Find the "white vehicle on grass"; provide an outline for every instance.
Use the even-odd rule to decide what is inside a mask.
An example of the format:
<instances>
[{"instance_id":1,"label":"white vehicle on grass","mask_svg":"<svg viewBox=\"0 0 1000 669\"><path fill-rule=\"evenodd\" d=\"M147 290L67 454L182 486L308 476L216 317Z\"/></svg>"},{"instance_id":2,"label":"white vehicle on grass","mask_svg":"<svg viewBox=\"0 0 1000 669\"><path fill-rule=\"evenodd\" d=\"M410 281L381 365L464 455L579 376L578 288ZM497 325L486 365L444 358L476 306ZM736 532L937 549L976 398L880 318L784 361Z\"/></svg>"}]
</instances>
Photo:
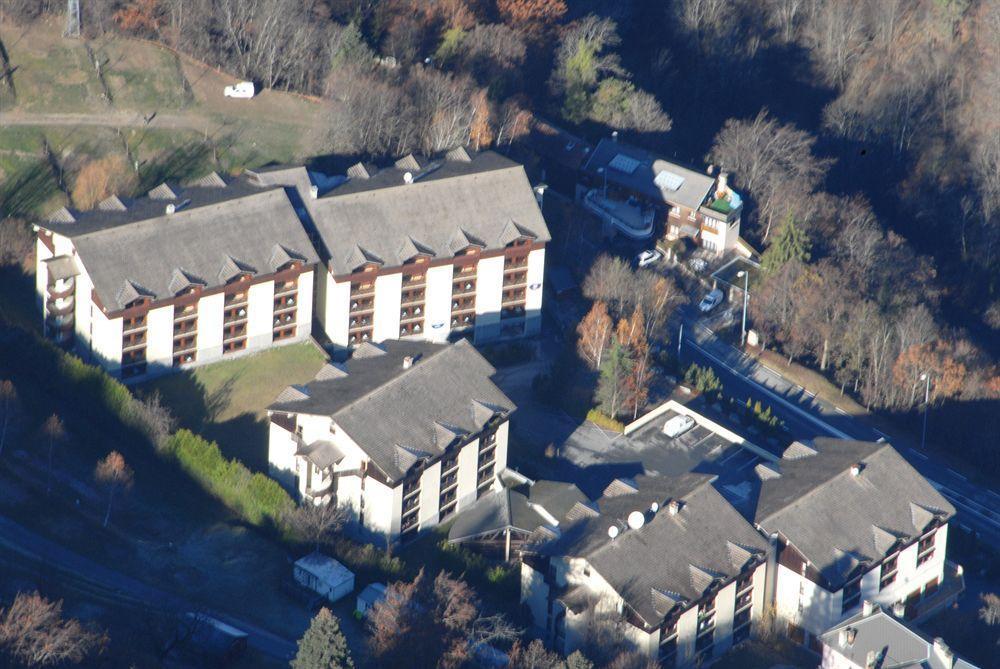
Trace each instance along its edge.
<instances>
[{"instance_id":1,"label":"white vehicle on grass","mask_svg":"<svg viewBox=\"0 0 1000 669\"><path fill-rule=\"evenodd\" d=\"M253 82L249 81L243 81L234 85L226 86L224 90L224 96L232 98L247 99L253 98L255 94L255 87Z\"/></svg>"},{"instance_id":2,"label":"white vehicle on grass","mask_svg":"<svg viewBox=\"0 0 1000 669\"><path fill-rule=\"evenodd\" d=\"M711 311L722 302L724 295L720 289L714 289L705 296L698 306L699 310L703 313L708 313Z\"/></svg>"},{"instance_id":3,"label":"white vehicle on grass","mask_svg":"<svg viewBox=\"0 0 1000 669\"><path fill-rule=\"evenodd\" d=\"M662 430L663 434L671 438L675 438L686 432L694 426L695 422L692 417L684 415L678 415L666 421Z\"/></svg>"}]
</instances>

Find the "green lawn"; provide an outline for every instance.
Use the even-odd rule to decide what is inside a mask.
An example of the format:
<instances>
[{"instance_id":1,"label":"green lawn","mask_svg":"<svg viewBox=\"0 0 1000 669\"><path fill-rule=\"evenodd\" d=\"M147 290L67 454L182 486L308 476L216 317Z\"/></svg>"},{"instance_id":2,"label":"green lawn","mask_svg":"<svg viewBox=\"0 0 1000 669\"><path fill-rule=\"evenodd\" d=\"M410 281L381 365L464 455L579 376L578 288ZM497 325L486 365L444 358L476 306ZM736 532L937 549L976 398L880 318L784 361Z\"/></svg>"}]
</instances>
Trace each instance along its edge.
<instances>
[{"instance_id":1,"label":"green lawn","mask_svg":"<svg viewBox=\"0 0 1000 669\"><path fill-rule=\"evenodd\" d=\"M238 458L253 470L267 471L267 437L266 408L287 385L304 383L312 379L327 357L312 341L299 344L279 347L234 360L219 362L180 373L168 375L140 385L135 390L140 394L158 392L180 424L207 439L216 441L226 456Z\"/></svg>"}]
</instances>

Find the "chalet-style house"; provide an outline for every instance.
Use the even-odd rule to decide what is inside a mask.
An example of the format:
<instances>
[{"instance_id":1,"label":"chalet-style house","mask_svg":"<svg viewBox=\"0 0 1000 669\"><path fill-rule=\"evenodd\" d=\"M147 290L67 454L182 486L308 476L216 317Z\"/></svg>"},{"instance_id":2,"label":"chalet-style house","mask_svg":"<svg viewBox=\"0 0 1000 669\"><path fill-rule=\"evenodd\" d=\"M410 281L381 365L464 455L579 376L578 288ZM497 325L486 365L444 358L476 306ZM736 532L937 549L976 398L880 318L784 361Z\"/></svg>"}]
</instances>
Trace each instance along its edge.
<instances>
[{"instance_id":1,"label":"chalet-style house","mask_svg":"<svg viewBox=\"0 0 1000 669\"><path fill-rule=\"evenodd\" d=\"M61 209L37 229L36 291L47 335L126 380L307 339L311 335L314 271L318 257L283 187L265 187L249 178L230 180L213 173L185 186L164 182L137 200L110 197L88 212Z\"/></svg>"},{"instance_id":2,"label":"chalet-style house","mask_svg":"<svg viewBox=\"0 0 1000 669\"><path fill-rule=\"evenodd\" d=\"M735 247L739 239L742 199L728 186L725 172L716 178L658 157L643 149L605 137L590 154L584 167L578 195L582 200L598 200L607 211L623 209L624 201L633 200L656 211L655 222L663 224L668 238L688 237L703 248L721 255Z\"/></svg>"},{"instance_id":3,"label":"chalet-style house","mask_svg":"<svg viewBox=\"0 0 1000 669\"><path fill-rule=\"evenodd\" d=\"M775 545L774 596L776 616L787 623L790 637L819 649L817 638L833 625L861 610L862 602L870 601L891 609L896 605L906 618L919 619L953 599L961 589L961 569L946 562L947 522L956 513L952 505L888 444L819 438L810 444L796 442L788 447L778 465L757 465L761 483L753 522Z\"/></svg>"},{"instance_id":4,"label":"chalet-style house","mask_svg":"<svg viewBox=\"0 0 1000 669\"><path fill-rule=\"evenodd\" d=\"M462 544L487 554L509 560L520 552L524 546L567 523L573 518L575 513L591 505L590 500L572 483L545 480L533 481L513 471L508 471L501 475L501 486L482 496L456 519L449 530L448 540L454 544Z\"/></svg>"},{"instance_id":5,"label":"chalet-style house","mask_svg":"<svg viewBox=\"0 0 1000 669\"><path fill-rule=\"evenodd\" d=\"M574 519L532 547L525 548L521 574L521 600L529 609L537 631L558 651L566 654L581 646L593 625L617 624L637 650L666 667L695 666L723 653L734 643L748 637L765 606L765 575L770 545L712 486L712 475L689 473L678 476L644 476L613 481L594 505L579 505L573 512Z\"/></svg>"},{"instance_id":6,"label":"chalet-style house","mask_svg":"<svg viewBox=\"0 0 1000 669\"><path fill-rule=\"evenodd\" d=\"M861 612L826 631L820 638L822 649L822 662L819 669L876 669L881 668L930 669L978 669L975 665L956 655L941 638L928 639L876 605L866 601Z\"/></svg>"},{"instance_id":7,"label":"chalet-style house","mask_svg":"<svg viewBox=\"0 0 1000 669\"><path fill-rule=\"evenodd\" d=\"M317 503L332 503L350 509L358 533L373 540L404 541L465 509L491 490L507 463L508 419L515 406L490 380L495 369L464 339L452 345L417 341L388 341L381 345L366 343L357 347L346 364L327 364L308 385L287 387L270 407L269 459L271 475L302 498Z\"/></svg>"},{"instance_id":8,"label":"chalet-style house","mask_svg":"<svg viewBox=\"0 0 1000 669\"><path fill-rule=\"evenodd\" d=\"M469 333L477 343L539 332L544 275L544 251L550 235L523 167L491 151L472 155L460 148L435 161L410 154L384 170L360 163L348 169L347 177L321 196L316 188L305 201L320 243L326 270L317 283L317 319L332 344L344 347L393 339L412 338L441 342Z\"/></svg>"}]
</instances>

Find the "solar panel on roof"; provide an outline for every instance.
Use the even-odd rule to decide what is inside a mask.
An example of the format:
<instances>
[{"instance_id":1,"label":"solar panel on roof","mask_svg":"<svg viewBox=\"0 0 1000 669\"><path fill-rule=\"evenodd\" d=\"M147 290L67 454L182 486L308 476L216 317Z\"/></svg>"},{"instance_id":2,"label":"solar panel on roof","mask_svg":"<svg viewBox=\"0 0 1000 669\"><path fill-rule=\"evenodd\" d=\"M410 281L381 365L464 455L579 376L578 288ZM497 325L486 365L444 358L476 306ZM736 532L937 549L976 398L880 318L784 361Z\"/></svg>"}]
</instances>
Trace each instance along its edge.
<instances>
[{"instance_id":1,"label":"solar panel on roof","mask_svg":"<svg viewBox=\"0 0 1000 669\"><path fill-rule=\"evenodd\" d=\"M632 174L641 163L640 161L623 154L616 154L609 164L610 167L626 174Z\"/></svg>"},{"instance_id":2,"label":"solar panel on roof","mask_svg":"<svg viewBox=\"0 0 1000 669\"><path fill-rule=\"evenodd\" d=\"M659 172L654 179L655 184L662 189L667 189L673 191L678 190L685 181L684 177L665 170Z\"/></svg>"}]
</instances>

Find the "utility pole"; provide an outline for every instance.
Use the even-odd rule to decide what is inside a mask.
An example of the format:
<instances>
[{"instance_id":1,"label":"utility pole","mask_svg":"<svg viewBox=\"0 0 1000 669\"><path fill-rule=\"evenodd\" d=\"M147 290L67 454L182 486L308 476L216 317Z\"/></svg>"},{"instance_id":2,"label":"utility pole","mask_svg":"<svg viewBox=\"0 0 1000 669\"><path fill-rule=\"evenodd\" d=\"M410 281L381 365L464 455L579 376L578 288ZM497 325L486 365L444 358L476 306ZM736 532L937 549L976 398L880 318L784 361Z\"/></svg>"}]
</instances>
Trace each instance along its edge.
<instances>
[{"instance_id":1,"label":"utility pole","mask_svg":"<svg viewBox=\"0 0 1000 669\"><path fill-rule=\"evenodd\" d=\"M81 33L80 4L80 0L67 0L67 10L66 25L64 37L75 38L79 38Z\"/></svg>"},{"instance_id":2,"label":"utility pole","mask_svg":"<svg viewBox=\"0 0 1000 669\"><path fill-rule=\"evenodd\" d=\"M746 322L748 302L748 281L749 275L748 271L742 270L736 276L744 278L743 304L742 323L740 346L741 350L742 350L745 344L747 331L746 328Z\"/></svg>"}]
</instances>

